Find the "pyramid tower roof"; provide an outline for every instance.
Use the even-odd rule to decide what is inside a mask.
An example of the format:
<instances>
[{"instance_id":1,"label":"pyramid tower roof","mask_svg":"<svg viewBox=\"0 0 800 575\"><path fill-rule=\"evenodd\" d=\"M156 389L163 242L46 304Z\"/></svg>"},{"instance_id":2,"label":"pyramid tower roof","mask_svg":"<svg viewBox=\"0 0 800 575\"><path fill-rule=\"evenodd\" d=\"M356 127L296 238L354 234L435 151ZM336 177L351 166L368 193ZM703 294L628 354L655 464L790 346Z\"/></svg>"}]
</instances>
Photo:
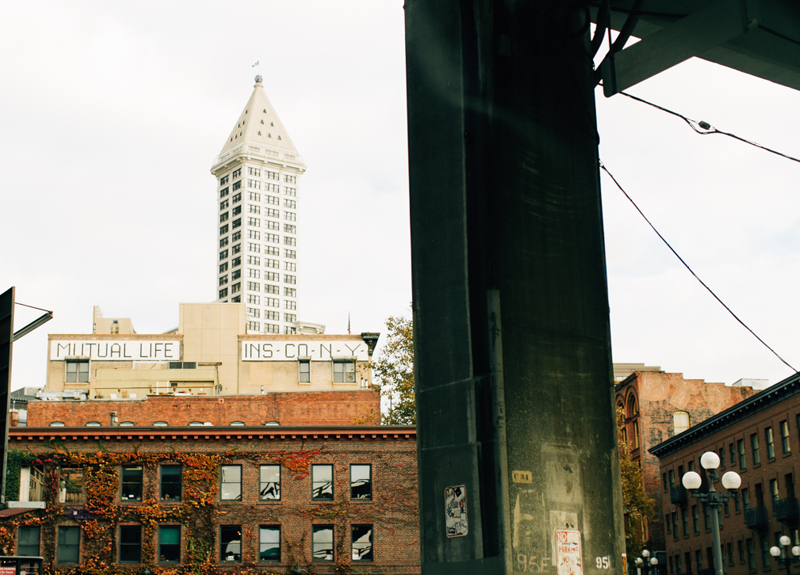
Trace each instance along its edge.
<instances>
[{"instance_id":1,"label":"pyramid tower roof","mask_svg":"<svg viewBox=\"0 0 800 575\"><path fill-rule=\"evenodd\" d=\"M266 95L263 88L261 75L255 77L254 90L239 117L221 151L220 156L243 143L255 144L282 151L298 153L292 141Z\"/></svg>"}]
</instances>

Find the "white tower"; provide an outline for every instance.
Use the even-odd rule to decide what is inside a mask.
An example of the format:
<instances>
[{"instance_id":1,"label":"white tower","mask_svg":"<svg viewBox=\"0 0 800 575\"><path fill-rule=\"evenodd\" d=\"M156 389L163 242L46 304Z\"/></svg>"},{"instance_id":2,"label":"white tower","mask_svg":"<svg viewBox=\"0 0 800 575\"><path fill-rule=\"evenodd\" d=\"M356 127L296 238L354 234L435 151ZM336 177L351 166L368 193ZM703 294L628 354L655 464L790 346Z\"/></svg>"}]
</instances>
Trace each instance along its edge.
<instances>
[{"instance_id":1,"label":"white tower","mask_svg":"<svg viewBox=\"0 0 800 575\"><path fill-rule=\"evenodd\" d=\"M214 161L211 172L217 179L218 224L217 287L218 302L243 302L247 305L247 333L296 333L298 273L297 226L298 180L306 167L264 92L261 76L256 76L254 90L220 154Z\"/></svg>"}]
</instances>

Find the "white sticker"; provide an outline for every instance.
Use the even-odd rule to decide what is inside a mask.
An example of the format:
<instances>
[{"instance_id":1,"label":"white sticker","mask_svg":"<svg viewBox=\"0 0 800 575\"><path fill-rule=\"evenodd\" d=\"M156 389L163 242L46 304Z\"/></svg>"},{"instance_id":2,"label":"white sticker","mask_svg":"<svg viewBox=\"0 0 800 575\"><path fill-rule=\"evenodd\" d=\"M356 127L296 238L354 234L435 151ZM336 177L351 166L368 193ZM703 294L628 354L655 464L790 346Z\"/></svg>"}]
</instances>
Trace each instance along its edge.
<instances>
[{"instance_id":1,"label":"white sticker","mask_svg":"<svg viewBox=\"0 0 800 575\"><path fill-rule=\"evenodd\" d=\"M446 487L444 494L445 498L446 534L448 538L461 537L468 535L468 525L466 495L466 490L465 485Z\"/></svg>"}]
</instances>

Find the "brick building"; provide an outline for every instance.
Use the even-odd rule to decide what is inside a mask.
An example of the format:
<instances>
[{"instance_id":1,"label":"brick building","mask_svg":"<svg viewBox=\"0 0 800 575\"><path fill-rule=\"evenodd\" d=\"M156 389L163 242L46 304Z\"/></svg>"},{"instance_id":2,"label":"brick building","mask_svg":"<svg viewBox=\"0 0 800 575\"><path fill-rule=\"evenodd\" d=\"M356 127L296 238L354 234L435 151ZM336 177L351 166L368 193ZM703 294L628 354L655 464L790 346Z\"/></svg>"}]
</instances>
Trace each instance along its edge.
<instances>
[{"instance_id":1,"label":"brick building","mask_svg":"<svg viewBox=\"0 0 800 575\"><path fill-rule=\"evenodd\" d=\"M645 492L655 499L657 509L661 509L662 497L658 459L647 451L651 448L679 433L740 402L755 393L751 387L741 386L727 386L722 383L711 383L695 379L685 379L681 373L666 373L655 368L644 368L635 371L615 385L615 404L624 414L623 434L628 443L631 458L641 464ZM662 522L658 520L642 526L641 539L652 552L663 552L665 548L665 536Z\"/></svg>"},{"instance_id":2,"label":"brick building","mask_svg":"<svg viewBox=\"0 0 800 575\"><path fill-rule=\"evenodd\" d=\"M650 449L650 453L660 460L660 482L669 575L713 573L712 535L708 509L691 497L681 485L681 478L686 471L695 470L703 477L703 491L711 478L717 491L725 491L717 479L726 471L736 471L742 478L738 501L731 501L722 508L720 534L725 571L731 575L780 572L784 568L769 553L769 548L778 544L779 537L784 534L791 537L795 545L800 544L795 480L800 472L796 455L800 450L800 375L795 375L756 394ZM719 455L721 464L716 477L711 477L699 465L700 456L707 451L713 451ZM796 564L791 571L800 571Z\"/></svg>"},{"instance_id":3,"label":"brick building","mask_svg":"<svg viewBox=\"0 0 800 575\"><path fill-rule=\"evenodd\" d=\"M71 427L98 426L182 426L199 425L228 426L291 425L296 426L378 424L380 417L380 395L372 388L355 391L326 391L299 393L278 392L261 395L192 396L186 395L149 395L142 398L92 400L34 401L28 402L27 425L34 427L62 426Z\"/></svg>"},{"instance_id":4,"label":"brick building","mask_svg":"<svg viewBox=\"0 0 800 575\"><path fill-rule=\"evenodd\" d=\"M420 573L417 507L415 428L387 426L242 426L188 427L28 427L11 429L8 486L9 496L18 490L21 501L0 515L0 543L8 554L43 555L45 572L104 575L149 572L156 574L195 573Z\"/></svg>"}]
</instances>

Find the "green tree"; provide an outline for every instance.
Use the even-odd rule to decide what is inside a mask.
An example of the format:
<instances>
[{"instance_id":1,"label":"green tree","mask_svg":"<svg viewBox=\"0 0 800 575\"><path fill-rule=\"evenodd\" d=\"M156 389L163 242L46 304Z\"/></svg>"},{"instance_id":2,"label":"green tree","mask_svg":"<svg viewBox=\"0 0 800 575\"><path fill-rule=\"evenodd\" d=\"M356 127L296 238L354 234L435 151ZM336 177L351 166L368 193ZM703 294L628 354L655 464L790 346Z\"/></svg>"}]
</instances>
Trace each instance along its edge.
<instances>
[{"instance_id":1,"label":"green tree","mask_svg":"<svg viewBox=\"0 0 800 575\"><path fill-rule=\"evenodd\" d=\"M646 492L644 488L642 470L639 462L632 459L630 454L631 450L624 429L626 424L624 410L619 406L617 412L618 437L624 518L626 553L629 561L638 555L644 547L643 534L646 522L656 519L656 512L655 501Z\"/></svg>"},{"instance_id":2,"label":"green tree","mask_svg":"<svg viewBox=\"0 0 800 575\"><path fill-rule=\"evenodd\" d=\"M385 323L387 329L386 342L372 363L374 378L373 384L380 392L382 398L386 398L389 402L388 409L381 415L381 422L386 425L416 425L416 416L414 364L413 320L405 317L388 317Z\"/></svg>"}]
</instances>

